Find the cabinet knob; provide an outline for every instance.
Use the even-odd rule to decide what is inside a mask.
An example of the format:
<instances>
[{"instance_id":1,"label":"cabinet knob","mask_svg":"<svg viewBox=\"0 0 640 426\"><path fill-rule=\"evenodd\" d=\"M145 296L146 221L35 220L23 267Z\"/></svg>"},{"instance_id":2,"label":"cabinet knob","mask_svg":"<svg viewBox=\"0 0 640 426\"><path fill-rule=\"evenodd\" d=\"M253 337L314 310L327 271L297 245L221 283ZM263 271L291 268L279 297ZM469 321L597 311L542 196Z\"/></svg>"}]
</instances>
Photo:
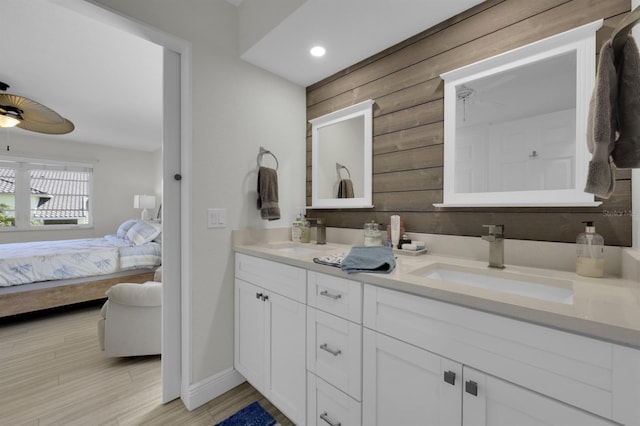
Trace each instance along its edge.
<instances>
[{"instance_id":1,"label":"cabinet knob","mask_svg":"<svg viewBox=\"0 0 640 426\"><path fill-rule=\"evenodd\" d=\"M444 380L445 382L455 386L455 379L456 375L455 372L449 371L445 371L444 374Z\"/></svg>"},{"instance_id":2,"label":"cabinet knob","mask_svg":"<svg viewBox=\"0 0 640 426\"><path fill-rule=\"evenodd\" d=\"M328 417L328 413L327 412L323 412L320 416L321 419L331 426L341 426L341 422L334 422Z\"/></svg>"},{"instance_id":3,"label":"cabinet knob","mask_svg":"<svg viewBox=\"0 0 640 426\"><path fill-rule=\"evenodd\" d=\"M256 298L258 299L262 299L263 295L262 293L256 293Z\"/></svg>"},{"instance_id":4,"label":"cabinet knob","mask_svg":"<svg viewBox=\"0 0 640 426\"><path fill-rule=\"evenodd\" d=\"M265 295L262 296L262 300L265 301L269 299L269 296L265 294Z\"/></svg>"},{"instance_id":5,"label":"cabinet knob","mask_svg":"<svg viewBox=\"0 0 640 426\"><path fill-rule=\"evenodd\" d=\"M474 396L477 396L477 383L469 380L465 382L465 391L470 394Z\"/></svg>"}]
</instances>

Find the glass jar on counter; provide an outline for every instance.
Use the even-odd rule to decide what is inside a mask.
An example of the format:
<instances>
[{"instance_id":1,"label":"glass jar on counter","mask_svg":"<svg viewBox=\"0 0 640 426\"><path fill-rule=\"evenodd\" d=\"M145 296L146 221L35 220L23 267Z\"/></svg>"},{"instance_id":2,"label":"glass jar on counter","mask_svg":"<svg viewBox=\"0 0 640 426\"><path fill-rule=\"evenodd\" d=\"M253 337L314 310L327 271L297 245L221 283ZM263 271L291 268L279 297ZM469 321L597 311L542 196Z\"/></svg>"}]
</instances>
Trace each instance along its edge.
<instances>
[{"instance_id":1,"label":"glass jar on counter","mask_svg":"<svg viewBox=\"0 0 640 426\"><path fill-rule=\"evenodd\" d=\"M303 218L300 224L300 234L301 232L300 242L305 243L309 243L310 241L310 232L311 228L310 223L306 218Z\"/></svg>"},{"instance_id":2,"label":"glass jar on counter","mask_svg":"<svg viewBox=\"0 0 640 426\"><path fill-rule=\"evenodd\" d=\"M364 246L377 246L382 244L382 236L379 228L379 224L372 221L369 223L364 223Z\"/></svg>"}]
</instances>

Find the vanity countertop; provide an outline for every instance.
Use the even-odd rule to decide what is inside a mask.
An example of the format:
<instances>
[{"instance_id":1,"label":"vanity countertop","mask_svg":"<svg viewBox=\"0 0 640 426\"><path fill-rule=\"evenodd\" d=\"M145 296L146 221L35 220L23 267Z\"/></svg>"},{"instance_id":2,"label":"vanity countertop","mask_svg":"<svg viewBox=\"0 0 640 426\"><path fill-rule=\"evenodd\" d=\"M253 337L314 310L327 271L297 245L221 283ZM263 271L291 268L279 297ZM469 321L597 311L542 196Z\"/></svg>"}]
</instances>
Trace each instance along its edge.
<instances>
[{"instance_id":1,"label":"vanity countertop","mask_svg":"<svg viewBox=\"0 0 640 426\"><path fill-rule=\"evenodd\" d=\"M234 251L320 272L360 281L386 288L393 289L491 313L497 314L640 349L640 283L613 277L597 278L587 278L569 272L509 265L503 270L511 274L520 274L554 281L561 280L573 288L573 299L571 304L549 301L525 296L422 277L413 273L438 263L470 268L487 269L486 262L429 254L415 256L400 254L396 256L396 267L391 273L385 274L372 273L348 274L335 267L315 263L312 258L341 253L348 253L351 246L331 243L321 246L283 241L250 245L235 245Z\"/></svg>"}]
</instances>

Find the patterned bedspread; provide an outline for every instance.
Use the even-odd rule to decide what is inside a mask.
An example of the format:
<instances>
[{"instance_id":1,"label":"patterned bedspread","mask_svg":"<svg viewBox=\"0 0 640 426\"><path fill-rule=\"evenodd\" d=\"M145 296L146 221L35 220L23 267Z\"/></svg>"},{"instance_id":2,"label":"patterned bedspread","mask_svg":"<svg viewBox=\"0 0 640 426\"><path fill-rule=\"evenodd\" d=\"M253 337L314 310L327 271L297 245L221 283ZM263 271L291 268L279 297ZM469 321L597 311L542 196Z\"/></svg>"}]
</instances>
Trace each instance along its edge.
<instances>
[{"instance_id":1,"label":"patterned bedspread","mask_svg":"<svg viewBox=\"0 0 640 426\"><path fill-rule=\"evenodd\" d=\"M153 242L138 246L123 239L110 235L101 238L19 243L0 244L0 287L4 287L40 281L66 279L109 274L123 270L154 267L161 263L161 249L160 244Z\"/></svg>"}]
</instances>

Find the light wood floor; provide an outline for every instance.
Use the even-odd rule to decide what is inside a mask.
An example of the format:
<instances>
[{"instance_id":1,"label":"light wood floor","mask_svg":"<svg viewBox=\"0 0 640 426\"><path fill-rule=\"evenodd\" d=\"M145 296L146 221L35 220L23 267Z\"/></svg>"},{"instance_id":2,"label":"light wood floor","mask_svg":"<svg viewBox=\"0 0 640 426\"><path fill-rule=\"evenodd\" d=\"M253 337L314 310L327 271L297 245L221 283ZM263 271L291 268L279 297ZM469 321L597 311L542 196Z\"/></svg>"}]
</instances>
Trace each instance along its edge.
<instances>
[{"instance_id":1,"label":"light wood floor","mask_svg":"<svg viewBox=\"0 0 640 426\"><path fill-rule=\"evenodd\" d=\"M159 356L120 358L107 358L98 347L96 328L100 306L94 305L17 320L7 319L0 320L0 425L6 426L83 425L203 425L212 426L252 402L258 401L282 426L293 424L251 386L245 383L189 413L179 399L163 405L159 402L161 393Z\"/></svg>"}]
</instances>

